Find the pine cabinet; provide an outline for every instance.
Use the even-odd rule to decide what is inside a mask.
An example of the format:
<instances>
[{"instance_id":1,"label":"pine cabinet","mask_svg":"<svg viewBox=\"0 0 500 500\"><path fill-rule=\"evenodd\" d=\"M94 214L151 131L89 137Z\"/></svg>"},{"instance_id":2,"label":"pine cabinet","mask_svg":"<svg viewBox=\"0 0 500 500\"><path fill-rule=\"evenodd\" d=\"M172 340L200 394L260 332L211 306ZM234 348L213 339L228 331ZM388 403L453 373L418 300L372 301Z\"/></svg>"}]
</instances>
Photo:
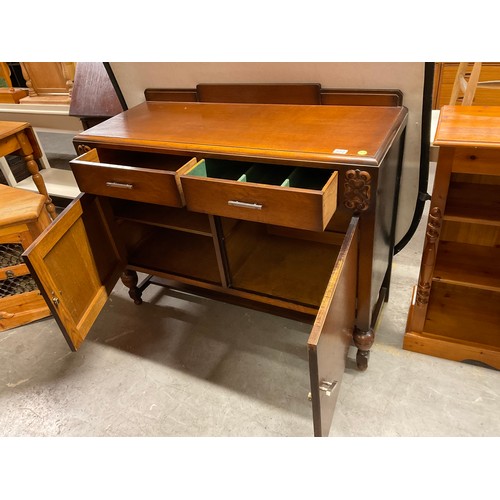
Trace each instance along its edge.
<instances>
[{"instance_id":1,"label":"pine cabinet","mask_svg":"<svg viewBox=\"0 0 500 500\"><path fill-rule=\"evenodd\" d=\"M465 106L445 106L441 112L435 142L439 147L439 155L423 252L419 281L413 292L404 344L405 349L459 361L471 360L500 369L500 107Z\"/></svg>"}]
</instances>

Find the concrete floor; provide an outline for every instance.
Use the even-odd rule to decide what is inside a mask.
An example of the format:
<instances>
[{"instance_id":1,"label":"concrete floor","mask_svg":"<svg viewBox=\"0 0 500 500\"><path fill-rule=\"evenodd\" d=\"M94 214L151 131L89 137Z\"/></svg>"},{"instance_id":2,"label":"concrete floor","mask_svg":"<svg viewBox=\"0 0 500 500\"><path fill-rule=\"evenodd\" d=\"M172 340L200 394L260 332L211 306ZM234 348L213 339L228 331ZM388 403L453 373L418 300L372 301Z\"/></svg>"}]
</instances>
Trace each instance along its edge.
<instances>
[{"instance_id":1,"label":"concrete floor","mask_svg":"<svg viewBox=\"0 0 500 500\"><path fill-rule=\"evenodd\" d=\"M134 306L124 287L120 282L78 353L70 351L54 320L50 318L0 334L0 436L312 436L312 427L306 342L310 326L291 320L153 286L145 290L143 306ZM330 436L500 436L500 373L493 369L445 360L401 350L412 287L417 281L423 237L424 215L418 232L406 248L395 257L390 302L384 307L368 369L364 374L356 370L353 350L343 379Z\"/></svg>"}]
</instances>

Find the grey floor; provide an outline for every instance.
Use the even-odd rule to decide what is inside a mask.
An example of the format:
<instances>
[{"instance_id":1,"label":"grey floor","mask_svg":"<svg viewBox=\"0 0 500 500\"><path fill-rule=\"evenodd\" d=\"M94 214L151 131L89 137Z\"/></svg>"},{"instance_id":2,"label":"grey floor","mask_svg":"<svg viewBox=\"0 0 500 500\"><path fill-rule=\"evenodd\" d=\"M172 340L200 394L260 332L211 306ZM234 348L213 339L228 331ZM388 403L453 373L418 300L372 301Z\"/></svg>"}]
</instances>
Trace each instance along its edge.
<instances>
[{"instance_id":1,"label":"grey floor","mask_svg":"<svg viewBox=\"0 0 500 500\"><path fill-rule=\"evenodd\" d=\"M134 306L120 282L79 351L72 354L52 317L0 334L0 436L312 436L311 406L308 400L309 380L306 347L309 326L295 321L153 286L146 289L143 306ZM418 275L423 237L424 214L419 230L408 246L395 257L390 302L384 307L368 369L364 374L356 370L352 351L343 380L330 436L500 436L500 373L495 370L404 351L402 344L411 291ZM46 150L50 161L51 147L47 140Z\"/></svg>"}]
</instances>

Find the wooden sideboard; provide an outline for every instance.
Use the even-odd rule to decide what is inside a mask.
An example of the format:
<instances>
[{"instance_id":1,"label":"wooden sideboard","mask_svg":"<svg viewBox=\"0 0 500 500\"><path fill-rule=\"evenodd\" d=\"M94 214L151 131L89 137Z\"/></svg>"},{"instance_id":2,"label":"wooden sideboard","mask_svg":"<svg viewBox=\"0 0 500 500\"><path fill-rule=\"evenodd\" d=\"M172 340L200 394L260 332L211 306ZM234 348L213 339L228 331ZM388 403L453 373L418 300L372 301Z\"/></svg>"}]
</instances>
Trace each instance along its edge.
<instances>
[{"instance_id":1,"label":"wooden sideboard","mask_svg":"<svg viewBox=\"0 0 500 500\"><path fill-rule=\"evenodd\" d=\"M371 96L331 92L323 99L318 85L304 93L319 96L317 104L272 104L183 101L188 91L145 92L158 100L145 102L75 136L74 143L79 156L70 163L82 193L24 254L72 350L80 347L120 275L136 305L142 302L137 271L162 278L166 285L291 315L313 323L308 342L314 434L328 435L350 344L358 346L357 362L360 369L366 369L377 316L388 294L407 112L397 91L388 101L385 91ZM248 99L265 99L258 92ZM291 85L293 96L301 90ZM204 94L214 89L202 87Z\"/></svg>"},{"instance_id":2,"label":"wooden sideboard","mask_svg":"<svg viewBox=\"0 0 500 500\"><path fill-rule=\"evenodd\" d=\"M404 341L404 349L459 361L472 360L500 369L500 107L464 106L445 106L441 112L435 140L439 154L418 284L414 289Z\"/></svg>"}]
</instances>

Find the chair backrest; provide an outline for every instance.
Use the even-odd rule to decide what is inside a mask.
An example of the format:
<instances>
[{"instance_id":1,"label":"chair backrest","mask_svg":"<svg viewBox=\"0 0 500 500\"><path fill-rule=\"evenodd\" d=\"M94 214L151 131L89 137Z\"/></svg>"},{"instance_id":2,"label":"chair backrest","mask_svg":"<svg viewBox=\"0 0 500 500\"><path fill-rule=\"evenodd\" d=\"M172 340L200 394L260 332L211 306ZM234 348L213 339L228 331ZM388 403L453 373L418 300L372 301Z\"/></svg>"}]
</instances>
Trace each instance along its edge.
<instances>
[{"instance_id":1,"label":"chair backrest","mask_svg":"<svg viewBox=\"0 0 500 500\"><path fill-rule=\"evenodd\" d=\"M470 73L467 71L469 63L467 62L461 62L458 68L453 87L449 104L451 105L455 105L461 92L463 95L462 105L468 106L472 104L478 84L482 63L475 62Z\"/></svg>"},{"instance_id":2,"label":"chair backrest","mask_svg":"<svg viewBox=\"0 0 500 500\"><path fill-rule=\"evenodd\" d=\"M7 64L8 63L2 62L0 62L0 87L12 87L12 84L10 76L10 69Z\"/></svg>"}]
</instances>

